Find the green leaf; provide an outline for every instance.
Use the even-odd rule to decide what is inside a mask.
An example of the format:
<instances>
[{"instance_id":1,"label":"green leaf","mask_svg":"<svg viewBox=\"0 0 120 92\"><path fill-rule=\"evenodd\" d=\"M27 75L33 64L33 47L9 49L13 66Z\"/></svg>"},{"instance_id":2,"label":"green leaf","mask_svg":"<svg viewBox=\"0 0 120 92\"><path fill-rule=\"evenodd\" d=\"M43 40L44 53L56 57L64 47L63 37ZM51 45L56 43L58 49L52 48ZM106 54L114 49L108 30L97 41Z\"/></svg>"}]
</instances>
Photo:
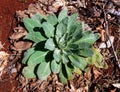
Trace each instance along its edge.
<instances>
[{"instance_id":1,"label":"green leaf","mask_svg":"<svg viewBox=\"0 0 120 92\"><path fill-rule=\"evenodd\" d=\"M34 48L31 48L27 50L24 54L24 58L22 59L22 63L25 64L26 64L29 58L32 54L33 53L35 52Z\"/></svg>"},{"instance_id":2,"label":"green leaf","mask_svg":"<svg viewBox=\"0 0 120 92\"><path fill-rule=\"evenodd\" d=\"M62 69L60 71L59 76L62 83L66 84L67 82L67 76L64 75L66 74L65 69L64 71L62 66Z\"/></svg>"},{"instance_id":3,"label":"green leaf","mask_svg":"<svg viewBox=\"0 0 120 92\"><path fill-rule=\"evenodd\" d=\"M64 54L62 56L62 61L65 65L66 64L69 62L68 56Z\"/></svg>"},{"instance_id":4,"label":"green leaf","mask_svg":"<svg viewBox=\"0 0 120 92\"><path fill-rule=\"evenodd\" d=\"M81 50L84 51L84 49L86 53L86 49L90 49L89 53L90 51L92 54L91 50L92 52L92 45L88 43L80 42L82 43L77 43L79 44L75 43L77 44L72 43L68 45L68 48L72 51L77 51L78 53L79 54Z\"/></svg>"},{"instance_id":5,"label":"green leaf","mask_svg":"<svg viewBox=\"0 0 120 92\"><path fill-rule=\"evenodd\" d=\"M86 49L81 49L78 54L79 55L86 57L92 57L93 53L93 50L88 48Z\"/></svg>"},{"instance_id":6,"label":"green leaf","mask_svg":"<svg viewBox=\"0 0 120 92\"><path fill-rule=\"evenodd\" d=\"M41 27L41 23L36 20L35 20L28 18L24 18L23 21L24 24L26 29L29 31L27 32L34 32L34 28L40 28Z\"/></svg>"},{"instance_id":7,"label":"green leaf","mask_svg":"<svg viewBox=\"0 0 120 92\"><path fill-rule=\"evenodd\" d=\"M87 60L85 60L89 63L87 64L92 64L93 66L93 63L96 67L101 68L107 69L108 67L107 63L104 61L103 60L103 56L101 55L99 50L94 48L93 51L94 49L94 55L91 57L87 58Z\"/></svg>"},{"instance_id":8,"label":"green leaf","mask_svg":"<svg viewBox=\"0 0 120 92\"><path fill-rule=\"evenodd\" d=\"M41 13L38 13L34 15L31 17L32 19L38 21L38 23L42 23L41 22L44 17L41 15L39 14Z\"/></svg>"},{"instance_id":9,"label":"green leaf","mask_svg":"<svg viewBox=\"0 0 120 92\"><path fill-rule=\"evenodd\" d=\"M72 23L74 24L70 26L69 30L67 30L68 34L68 37L66 38L68 42L68 43L72 43L78 41L82 36L82 29L81 25L78 21L74 23Z\"/></svg>"},{"instance_id":10,"label":"green leaf","mask_svg":"<svg viewBox=\"0 0 120 92\"><path fill-rule=\"evenodd\" d=\"M45 46L45 48L51 51L53 51L55 49L55 45L53 40L54 39L50 38L46 41Z\"/></svg>"},{"instance_id":11,"label":"green leaf","mask_svg":"<svg viewBox=\"0 0 120 92\"><path fill-rule=\"evenodd\" d=\"M67 32L69 36L74 36L72 37L77 36L75 34L75 30L77 29L77 25L75 23L71 25L67 31ZM81 30L77 31L80 32L80 31Z\"/></svg>"},{"instance_id":12,"label":"green leaf","mask_svg":"<svg viewBox=\"0 0 120 92\"><path fill-rule=\"evenodd\" d=\"M93 33L91 32L93 31L83 31L82 34L83 36L87 36Z\"/></svg>"},{"instance_id":13,"label":"green leaf","mask_svg":"<svg viewBox=\"0 0 120 92\"><path fill-rule=\"evenodd\" d=\"M44 30L45 34L48 38L53 37L54 37L54 31L55 29L53 25L48 22L44 22L43 21L42 26Z\"/></svg>"},{"instance_id":14,"label":"green leaf","mask_svg":"<svg viewBox=\"0 0 120 92\"><path fill-rule=\"evenodd\" d=\"M36 65L42 62L45 62L45 57L47 53L48 52L39 51L37 51L33 53L30 57L28 61L28 65Z\"/></svg>"},{"instance_id":15,"label":"green leaf","mask_svg":"<svg viewBox=\"0 0 120 92\"><path fill-rule=\"evenodd\" d=\"M73 77L71 69L66 65L65 66L66 70L68 79L71 80L73 79Z\"/></svg>"},{"instance_id":16,"label":"green leaf","mask_svg":"<svg viewBox=\"0 0 120 92\"><path fill-rule=\"evenodd\" d=\"M68 45L68 47L72 52L72 53L82 56L87 57L91 57L93 54L92 46L88 43L82 43L78 44L72 44Z\"/></svg>"},{"instance_id":17,"label":"green leaf","mask_svg":"<svg viewBox=\"0 0 120 92\"><path fill-rule=\"evenodd\" d=\"M51 74L50 63L51 62L41 62L41 63L38 68L37 72L38 78L42 80L46 80L49 75Z\"/></svg>"},{"instance_id":18,"label":"green leaf","mask_svg":"<svg viewBox=\"0 0 120 92\"><path fill-rule=\"evenodd\" d=\"M35 66L31 65L33 66L30 66L24 67L23 72L22 70L23 75L27 78L35 78L36 76L34 73Z\"/></svg>"},{"instance_id":19,"label":"green leaf","mask_svg":"<svg viewBox=\"0 0 120 92\"><path fill-rule=\"evenodd\" d=\"M66 7L59 13L58 18L58 22L61 22L64 18L68 17L68 13L67 15L68 11Z\"/></svg>"},{"instance_id":20,"label":"green leaf","mask_svg":"<svg viewBox=\"0 0 120 92\"><path fill-rule=\"evenodd\" d=\"M48 15L46 20L48 20L46 21L53 25L56 25L58 21L56 16L54 14L50 14L51 15Z\"/></svg>"},{"instance_id":21,"label":"green leaf","mask_svg":"<svg viewBox=\"0 0 120 92\"><path fill-rule=\"evenodd\" d=\"M73 38L72 37L73 41L78 41L82 36L82 25L79 23L78 22L76 29L75 30L72 34Z\"/></svg>"},{"instance_id":22,"label":"green leaf","mask_svg":"<svg viewBox=\"0 0 120 92\"><path fill-rule=\"evenodd\" d=\"M26 39L27 39L37 43L42 41L46 40L46 38L42 36L40 32L35 32L33 33L29 33L23 38Z\"/></svg>"},{"instance_id":23,"label":"green leaf","mask_svg":"<svg viewBox=\"0 0 120 92\"><path fill-rule=\"evenodd\" d=\"M79 68L84 71L87 65L87 63L84 58L81 57L76 55L70 55L68 56L73 65Z\"/></svg>"},{"instance_id":24,"label":"green leaf","mask_svg":"<svg viewBox=\"0 0 120 92\"><path fill-rule=\"evenodd\" d=\"M70 28L74 26L71 25L74 25L77 20L78 14L76 13L74 14L72 14L68 19L68 23L67 30L68 30L72 29Z\"/></svg>"},{"instance_id":25,"label":"green leaf","mask_svg":"<svg viewBox=\"0 0 120 92\"><path fill-rule=\"evenodd\" d=\"M60 22L57 26L56 33L56 41L58 42L60 38L64 35L67 30L67 26L65 21L67 21L67 19L64 19L64 20Z\"/></svg>"},{"instance_id":26,"label":"green leaf","mask_svg":"<svg viewBox=\"0 0 120 92\"><path fill-rule=\"evenodd\" d=\"M66 47L67 44L66 41L67 34L64 34L60 39L58 45L59 43L59 48L63 48L62 49Z\"/></svg>"},{"instance_id":27,"label":"green leaf","mask_svg":"<svg viewBox=\"0 0 120 92\"><path fill-rule=\"evenodd\" d=\"M61 68L61 63L57 63L54 59L51 63L51 69L53 73L59 73Z\"/></svg>"},{"instance_id":28,"label":"green leaf","mask_svg":"<svg viewBox=\"0 0 120 92\"><path fill-rule=\"evenodd\" d=\"M83 42L91 44L94 44L96 40L98 40L100 36L100 34L98 33L94 33L96 34L90 33L92 34L87 34L85 35L77 41L74 43L79 43Z\"/></svg>"},{"instance_id":29,"label":"green leaf","mask_svg":"<svg viewBox=\"0 0 120 92\"><path fill-rule=\"evenodd\" d=\"M59 62L61 59L61 51L57 48L55 48L53 55L55 61Z\"/></svg>"},{"instance_id":30,"label":"green leaf","mask_svg":"<svg viewBox=\"0 0 120 92\"><path fill-rule=\"evenodd\" d=\"M81 73L82 75L82 71L78 68L74 66L74 72L80 75Z\"/></svg>"},{"instance_id":31,"label":"green leaf","mask_svg":"<svg viewBox=\"0 0 120 92\"><path fill-rule=\"evenodd\" d=\"M67 56L72 54L72 52L69 48L65 48L65 49L61 51Z\"/></svg>"},{"instance_id":32,"label":"green leaf","mask_svg":"<svg viewBox=\"0 0 120 92\"><path fill-rule=\"evenodd\" d=\"M80 42L82 43L78 43L79 47L79 49L86 49L94 47L89 43L85 42Z\"/></svg>"},{"instance_id":33,"label":"green leaf","mask_svg":"<svg viewBox=\"0 0 120 92\"><path fill-rule=\"evenodd\" d=\"M71 50L79 50L79 45L77 44L71 44L67 46L69 47L68 48Z\"/></svg>"}]
</instances>

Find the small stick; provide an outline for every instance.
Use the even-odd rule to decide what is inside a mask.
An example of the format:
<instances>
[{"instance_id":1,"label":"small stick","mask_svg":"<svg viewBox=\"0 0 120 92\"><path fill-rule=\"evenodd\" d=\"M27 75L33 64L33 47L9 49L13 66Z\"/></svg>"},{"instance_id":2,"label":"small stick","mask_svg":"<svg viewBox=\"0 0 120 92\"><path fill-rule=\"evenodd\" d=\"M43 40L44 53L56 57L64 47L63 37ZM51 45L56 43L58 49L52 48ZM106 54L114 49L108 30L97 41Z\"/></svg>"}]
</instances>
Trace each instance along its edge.
<instances>
[{"instance_id":1,"label":"small stick","mask_svg":"<svg viewBox=\"0 0 120 92\"><path fill-rule=\"evenodd\" d=\"M109 28L108 30L109 26L108 28L108 23L105 10L104 9L104 8L106 4L103 6L104 19L105 23L106 35L108 37L108 41L109 40L112 47L113 53L117 62L119 61L117 60L119 60L115 51L114 45L112 43L110 39L109 32Z\"/></svg>"}]
</instances>

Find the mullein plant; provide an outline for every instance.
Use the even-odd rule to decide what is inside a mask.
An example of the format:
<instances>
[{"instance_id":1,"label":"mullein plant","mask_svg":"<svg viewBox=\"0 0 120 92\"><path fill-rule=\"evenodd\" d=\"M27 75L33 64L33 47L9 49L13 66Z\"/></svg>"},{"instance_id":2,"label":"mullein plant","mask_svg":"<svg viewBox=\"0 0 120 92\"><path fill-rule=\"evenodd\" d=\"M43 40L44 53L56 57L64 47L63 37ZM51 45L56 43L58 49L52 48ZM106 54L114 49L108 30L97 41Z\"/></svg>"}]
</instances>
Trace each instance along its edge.
<instances>
[{"instance_id":1,"label":"mullein plant","mask_svg":"<svg viewBox=\"0 0 120 92\"><path fill-rule=\"evenodd\" d=\"M59 13L58 18L55 14L51 14L47 16L43 16L38 13L32 17L30 18L24 18L23 21L25 27L28 32L28 33L24 38L24 39L32 41L33 43L32 47L28 49L25 53L23 58L22 63L26 65L26 67L24 67L22 72L25 77L28 78L34 78L36 77L42 80L46 80L48 76L52 73L58 74L59 77L62 83L67 83L68 80L72 80L74 78L73 73L81 74L81 71L87 72L88 65L95 65L96 67L103 68L107 69L107 65L103 60L103 58L98 49L94 48L93 45L100 37L100 33L94 33L91 31L84 30L83 25L82 27L83 23L84 22L77 20L78 14L73 14L70 16L68 16L68 12L67 8L65 8Z\"/></svg>"}]
</instances>

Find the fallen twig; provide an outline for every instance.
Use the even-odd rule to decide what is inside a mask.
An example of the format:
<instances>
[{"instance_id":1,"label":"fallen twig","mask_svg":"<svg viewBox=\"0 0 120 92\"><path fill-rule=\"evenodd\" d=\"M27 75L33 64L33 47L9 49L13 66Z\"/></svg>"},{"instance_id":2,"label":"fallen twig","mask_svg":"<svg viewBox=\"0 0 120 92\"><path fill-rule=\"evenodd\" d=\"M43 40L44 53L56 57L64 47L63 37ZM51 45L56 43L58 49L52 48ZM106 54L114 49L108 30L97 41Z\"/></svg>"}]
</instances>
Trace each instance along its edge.
<instances>
[{"instance_id":1,"label":"fallen twig","mask_svg":"<svg viewBox=\"0 0 120 92\"><path fill-rule=\"evenodd\" d=\"M107 14L104 8L106 5L107 4L104 4L103 8L104 18L105 24L105 28L106 36L108 37L108 41L109 40L112 47L113 53L117 62L118 62L118 58L116 53L115 50L114 46L111 41L110 38L109 33L109 29L108 25L107 16L106 17Z\"/></svg>"}]
</instances>

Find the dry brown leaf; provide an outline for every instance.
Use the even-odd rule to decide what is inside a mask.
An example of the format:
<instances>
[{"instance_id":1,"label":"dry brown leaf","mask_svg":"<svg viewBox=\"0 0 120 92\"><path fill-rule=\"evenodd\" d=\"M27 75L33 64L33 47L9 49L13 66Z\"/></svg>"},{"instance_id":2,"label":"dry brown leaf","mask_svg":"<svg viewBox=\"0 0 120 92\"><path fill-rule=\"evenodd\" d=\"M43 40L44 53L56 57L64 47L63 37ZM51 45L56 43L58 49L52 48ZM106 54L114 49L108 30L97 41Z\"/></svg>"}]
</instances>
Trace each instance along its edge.
<instances>
[{"instance_id":1,"label":"dry brown leaf","mask_svg":"<svg viewBox=\"0 0 120 92\"><path fill-rule=\"evenodd\" d=\"M10 37L10 39L15 40L17 40L21 38L27 34L27 32L21 33L22 32L19 33L18 31L17 33L13 33Z\"/></svg>"},{"instance_id":2,"label":"dry brown leaf","mask_svg":"<svg viewBox=\"0 0 120 92\"><path fill-rule=\"evenodd\" d=\"M25 41L17 41L19 42L14 42L14 47L11 48L18 51L28 50L27 49L31 47L32 43L33 42Z\"/></svg>"},{"instance_id":3,"label":"dry brown leaf","mask_svg":"<svg viewBox=\"0 0 120 92\"><path fill-rule=\"evenodd\" d=\"M15 29L14 27L14 32L10 37L10 39L15 40L17 40L23 37L27 34L27 31L22 27L16 27Z\"/></svg>"},{"instance_id":4,"label":"dry brown leaf","mask_svg":"<svg viewBox=\"0 0 120 92\"><path fill-rule=\"evenodd\" d=\"M16 16L18 20L18 21L22 21L23 18L27 18L29 16L25 14L25 11L18 10L20 11L16 11Z\"/></svg>"},{"instance_id":5,"label":"dry brown leaf","mask_svg":"<svg viewBox=\"0 0 120 92\"><path fill-rule=\"evenodd\" d=\"M5 71L4 70L8 63L9 54L4 51L0 51L0 78L1 76Z\"/></svg>"},{"instance_id":6,"label":"dry brown leaf","mask_svg":"<svg viewBox=\"0 0 120 92\"><path fill-rule=\"evenodd\" d=\"M102 26L100 26L96 28L100 33L101 35L101 41L105 41L106 40L105 37L105 31Z\"/></svg>"},{"instance_id":7,"label":"dry brown leaf","mask_svg":"<svg viewBox=\"0 0 120 92\"><path fill-rule=\"evenodd\" d=\"M98 70L96 67L93 67L94 78L96 79L100 76L103 74L99 71Z\"/></svg>"},{"instance_id":8,"label":"dry brown leaf","mask_svg":"<svg viewBox=\"0 0 120 92\"><path fill-rule=\"evenodd\" d=\"M71 86L70 92L79 92L77 91L76 90L75 88L71 83L70 88Z\"/></svg>"},{"instance_id":9,"label":"dry brown leaf","mask_svg":"<svg viewBox=\"0 0 120 92\"><path fill-rule=\"evenodd\" d=\"M85 73L87 80L89 80L90 81L92 76L91 69L93 68L89 67L88 70L88 71L89 72Z\"/></svg>"}]
</instances>

